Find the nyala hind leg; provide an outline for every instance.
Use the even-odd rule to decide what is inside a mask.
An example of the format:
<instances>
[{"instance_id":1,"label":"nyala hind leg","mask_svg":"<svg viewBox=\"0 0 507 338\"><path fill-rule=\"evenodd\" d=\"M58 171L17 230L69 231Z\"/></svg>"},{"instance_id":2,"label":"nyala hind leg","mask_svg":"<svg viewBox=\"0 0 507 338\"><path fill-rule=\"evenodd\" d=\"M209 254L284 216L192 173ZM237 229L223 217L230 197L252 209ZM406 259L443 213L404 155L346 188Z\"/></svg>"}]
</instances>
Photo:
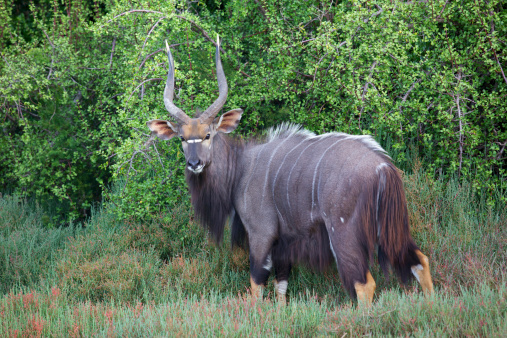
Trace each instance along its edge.
<instances>
[{"instance_id":1,"label":"nyala hind leg","mask_svg":"<svg viewBox=\"0 0 507 338\"><path fill-rule=\"evenodd\" d=\"M275 262L275 270L276 278L274 282L275 292L277 300L280 304L285 305L286 303L286 295L288 283L288 279L290 272L291 268L291 264L285 265L277 265Z\"/></svg>"},{"instance_id":2,"label":"nyala hind leg","mask_svg":"<svg viewBox=\"0 0 507 338\"><path fill-rule=\"evenodd\" d=\"M273 246L272 251L272 255L273 265L275 273L275 278L274 285L276 298L280 305L286 305L286 295L289 277L292 265L290 261L287 256L287 248L282 244L278 242Z\"/></svg>"},{"instance_id":3,"label":"nyala hind leg","mask_svg":"<svg viewBox=\"0 0 507 338\"><path fill-rule=\"evenodd\" d=\"M429 261L427 257L421 251L417 250L415 252L421 263L422 264L415 265L411 267L411 271L416 278L420 284L422 288L424 293L427 295L433 294L434 290L429 266Z\"/></svg>"},{"instance_id":4,"label":"nyala hind leg","mask_svg":"<svg viewBox=\"0 0 507 338\"><path fill-rule=\"evenodd\" d=\"M366 283L364 284L357 282L354 284L355 292L356 290L357 299L358 303L362 303L367 305L371 305L372 304L374 292L376 288L376 284L370 272L371 271L367 271L366 276Z\"/></svg>"}]
</instances>

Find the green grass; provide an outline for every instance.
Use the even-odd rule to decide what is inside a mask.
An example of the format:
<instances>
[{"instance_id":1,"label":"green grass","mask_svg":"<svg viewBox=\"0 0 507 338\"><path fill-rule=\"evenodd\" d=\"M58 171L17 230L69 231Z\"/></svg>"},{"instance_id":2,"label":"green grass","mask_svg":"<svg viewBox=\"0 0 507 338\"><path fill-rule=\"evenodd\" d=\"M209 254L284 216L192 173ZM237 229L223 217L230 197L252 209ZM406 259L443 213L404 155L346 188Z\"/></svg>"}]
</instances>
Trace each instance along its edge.
<instances>
[{"instance_id":1,"label":"green grass","mask_svg":"<svg viewBox=\"0 0 507 338\"><path fill-rule=\"evenodd\" d=\"M439 292L433 297L427 298L418 293L401 294L392 290L383 291L370 308L359 307L348 302L335 306L333 301L326 299L320 301L314 297L293 297L285 307L267 300L256 302L246 295L233 296L214 293L203 295L185 296L177 292L170 294L166 301L158 303L118 303L114 301L95 303L90 301L73 303L57 288L45 292L13 293L4 296L0 304L0 314L2 321L0 335L5 336L108 336L112 335L133 337L214 335L241 336L289 335L298 336L331 335L380 335L449 336L502 336L507 330L506 285L500 285L495 291L486 286L471 290L463 290L458 297Z\"/></svg>"},{"instance_id":2,"label":"green grass","mask_svg":"<svg viewBox=\"0 0 507 338\"><path fill-rule=\"evenodd\" d=\"M0 201L0 304L0 336L155 336L178 335L332 335L499 336L507 332L506 277L507 210L505 205L489 203L473 194L472 183L444 182L428 178L416 165L412 174L404 176L413 236L429 259L436 292L435 297L425 298L416 282L403 288L393 276L387 281L374 263L371 271L378 285L372 308L358 307L344 291L335 268L319 275L300 267L293 270L289 283L287 307L282 307L273 300L273 284L269 282L263 302L254 303L248 295L249 278L248 253L238 249L231 251L227 243L217 246L207 240L205 232L194 222L191 210L181 207L156 216L156 221L119 221L107 210L96 210L86 224L55 227L44 221L45 213L39 207L14 196L1 196Z\"/></svg>"}]
</instances>

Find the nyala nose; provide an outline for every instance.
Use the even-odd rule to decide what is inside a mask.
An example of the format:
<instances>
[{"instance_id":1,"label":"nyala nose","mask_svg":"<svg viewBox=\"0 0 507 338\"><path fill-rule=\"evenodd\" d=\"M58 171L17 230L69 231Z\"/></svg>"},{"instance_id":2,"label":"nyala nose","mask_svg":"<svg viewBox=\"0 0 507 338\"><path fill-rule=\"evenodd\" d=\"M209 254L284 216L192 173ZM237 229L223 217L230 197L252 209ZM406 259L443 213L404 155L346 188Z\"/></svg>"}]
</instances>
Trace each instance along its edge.
<instances>
[{"instance_id":1,"label":"nyala nose","mask_svg":"<svg viewBox=\"0 0 507 338\"><path fill-rule=\"evenodd\" d=\"M188 165L193 169L195 169L201 165L201 161L198 159L194 159L196 160L188 160Z\"/></svg>"}]
</instances>

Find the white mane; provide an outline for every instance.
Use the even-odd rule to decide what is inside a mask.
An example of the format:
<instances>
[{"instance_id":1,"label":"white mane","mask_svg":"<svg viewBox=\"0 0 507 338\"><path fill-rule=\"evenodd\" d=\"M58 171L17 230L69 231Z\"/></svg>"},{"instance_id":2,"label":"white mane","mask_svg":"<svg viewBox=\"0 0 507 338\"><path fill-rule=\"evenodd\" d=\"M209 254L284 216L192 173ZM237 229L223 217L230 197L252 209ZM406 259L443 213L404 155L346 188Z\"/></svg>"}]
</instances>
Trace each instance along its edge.
<instances>
[{"instance_id":1,"label":"white mane","mask_svg":"<svg viewBox=\"0 0 507 338\"><path fill-rule=\"evenodd\" d=\"M365 145L369 149L377 153L380 153L388 157L387 153L371 135L352 135L340 132L332 132L318 135L308 130L304 129L301 125L289 122L284 122L276 127L272 127L268 130L267 137L267 143L279 139L288 138L294 136L301 136L305 138L315 138L342 137L358 141Z\"/></svg>"}]
</instances>

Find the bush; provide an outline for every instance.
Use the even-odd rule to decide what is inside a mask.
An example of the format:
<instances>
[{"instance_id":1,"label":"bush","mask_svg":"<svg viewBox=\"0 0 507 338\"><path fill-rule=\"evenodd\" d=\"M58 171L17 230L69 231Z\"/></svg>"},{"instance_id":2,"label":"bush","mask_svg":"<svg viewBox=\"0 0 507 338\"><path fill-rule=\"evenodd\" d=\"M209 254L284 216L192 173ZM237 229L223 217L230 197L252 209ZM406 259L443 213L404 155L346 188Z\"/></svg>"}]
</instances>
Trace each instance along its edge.
<instances>
[{"instance_id":1,"label":"bush","mask_svg":"<svg viewBox=\"0 0 507 338\"><path fill-rule=\"evenodd\" d=\"M191 115L196 107L205 108L215 99L216 93L213 58L214 45L206 38L220 32L224 53L222 58L230 88L225 110L239 106L246 110L238 132L246 135L283 120L297 122L318 133L337 130L352 133L372 134L383 144L389 144L396 163L409 171L412 166L407 151L420 155L427 171L434 177L448 178L456 176L473 182L474 191L485 195L492 204L491 192L498 186L505 190L505 141L507 137L505 100L500 99L507 94L507 79L501 74L506 58L498 38L506 27L500 2L479 3L474 1L455 3L396 2L382 1L373 5L342 1L335 5L287 1L266 1L260 2L227 1L216 7L183 8L181 4L118 16L129 11L126 7L116 7L105 19L104 32L119 31L116 25L131 27L131 34L142 34L135 53L148 56L139 58L121 117L136 116L127 123L135 132L115 150L121 160L114 165L113 180L124 180L128 170L130 187L118 196L127 197L131 204L137 205L148 196L157 203L179 200L179 194L168 199L167 194L181 191L182 180L174 177L182 174L182 157L176 140L164 146L146 135L139 141L137 130L146 130L145 121L155 118L167 118L161 99L166 73L166 58L161 49L166 39L172 44L176 67L176 104ZM153 189L161 181L171 183L164 192ZM152 202L150 208L160 205Z\"/></svg>"},{"instance_id":2,"label":"bush","mask_svg":"<svg viewBox=\"0 0 507 338\"><path fill-rule=\"evenodd\" d=\"M43 199L60 199L70 218L87 215L93 201L100 200L102 190L121 218L148 218L166 208L171 209L188 199L183 179L182 156L177 140L162 144L150 138L145 124L149 119L167 117L162 100L167 61L163 48L165 39L172 45L176 69L176 104L191 115L198 108L205 108L213 102L217 92L213 58L216 33L222 37L222 58L229 85L229 97L224 109L240 107L246 110L238 134L248 135L282 121L294 121L317 133L332 131L371 134L384 144L390 143L396 164L406 169L412 168L407 152L414 152L420 156L427 171L434 177L458 177L472 182L474 191L484 194L493 203L492 193L496 187L506 188L507 80L505 74L507 55L503 48L507 27L504 4L498 0L487 1L378 2L341 1L332 3L313 1L245 1L234 0L198 2L137 1L133 3L120 0L113 2L71 1L56 7L46 1L25 11L24 19L16 19L2 6L0 17L6 17L3 58L0 62L1 95L4 99L0 138L1 186Z\"/></svg>"}]
</instances>

